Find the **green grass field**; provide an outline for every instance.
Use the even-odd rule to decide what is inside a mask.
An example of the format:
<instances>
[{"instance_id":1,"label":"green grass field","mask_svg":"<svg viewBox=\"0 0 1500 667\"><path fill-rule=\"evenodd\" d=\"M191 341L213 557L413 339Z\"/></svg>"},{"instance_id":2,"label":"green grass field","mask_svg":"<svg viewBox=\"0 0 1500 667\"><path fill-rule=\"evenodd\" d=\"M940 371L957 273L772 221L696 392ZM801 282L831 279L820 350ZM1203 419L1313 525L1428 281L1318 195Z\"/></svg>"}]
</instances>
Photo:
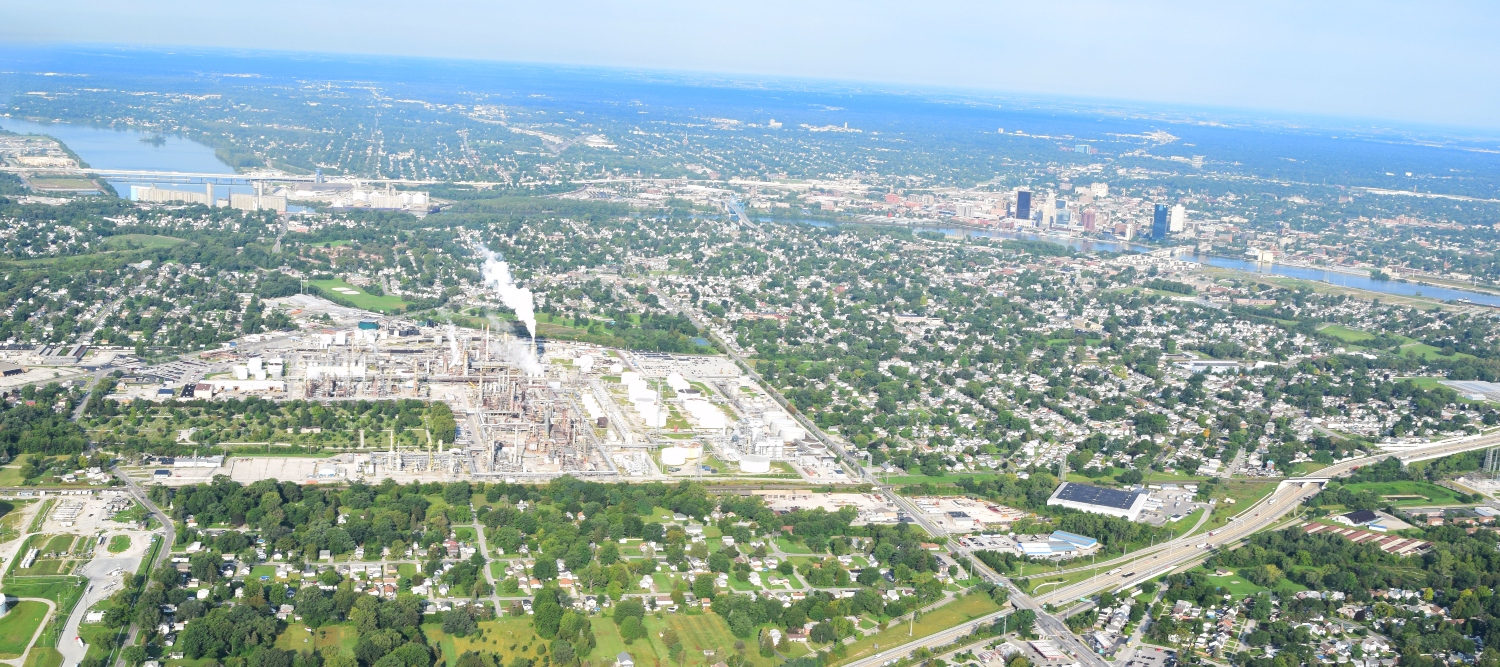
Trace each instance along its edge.
<instances>
[{"instance_id":1,"label":"green grass field","mask_svg":"<svg viewBox=\"0 0 1500 667\"><path fill-rule=\"evenodd\" d=\"M340 279L315 280L308 283L317 287L332 298L346 302L357 308L385 313L404 311L406 304L401 298L393 295L375 296L367 293L362 289L352 285ZM335 291L335 287L356 290L358 294L349 294Z\"/></svg>"},{"instance_id":2,"label":"green grass field","mask_svg":"<svg viewBox=\"0 0 1500 667\"><path fill-rule=\"evenodd\" d=\"M107 549L111 553L120 553L128 549L131 543L131 538L127 535L117 535L110 538Z\"/></svg>"},{"instance_id":3,"label":"green grass field","mask_svg":"<svg viewBox=\"0 0 1500 667\"><path fill-rule=\"evenodd\" d=\"M1450 504L1458 504L1457 494L1453 491L1430 483L1417 481L1401 481L1397 482L1372 482L1349 484L1343 487L1354 493L1369 491L1381 499L1397 507Z\"/></svg>"},{"instance_id":4,"label":"green grass field","mask_svg":"<svg viewBox=\"0 0 1500 667\"><path fill-rule=\"evenodd\" d=\"M102 239L101 244L106 248L113 250L138 249L154 249L167 248L186 243L183 239L165 236L144 234L123 234Z\"/></svg>"},{"instance_id":5,"label":"green grass field","mask_svg":"<svg viewBox=\"0 0 1500 667\"><path fill-rule=\"evenodd\" d=\"M63 657L57 648L36 646L27 655L23 667L61 667Z\"/></svg>"},{"instance_id":6,"label":"green grass field","mask_svg":"<svg viewBox=\"0 0 1500 667\"><path fill-rule=\"evenodd\" d=\"M43 598L53 601L57 608L57 612L47 624L37 646L56 647L60 640L64 624L86 589L87 580L74 576L52 576L46 577L11 578L6 581L3 590L5 594L21 598Z\"/></svg>"},{"instance_id":7,"label":"green grass field","mask_svg":"<svg viewBox=\"0 0 1500 667\"><path fill-rule=\"evenodd\" d=\"M336 647L344 655L352 657L357 638L355 628L350 624L340 624L316 628L310 633L305 630L306 626L300 623L289 623L285 631L276 639L275 646L284 650L323 652L324 648Z\"/></svg>"},{"instance_id":8,"label":"green grass field","mask_svg":"<svg viewBox=\"0 0 1500 667\"><path fill-rule=\"evenodd\" d=\"M27 530L28 533L34 533L39 531L45 520L46 516L57 502L55 499L47 499L42 504L34 516Z\"/></svg>"},{"instance_id":9,"label":"green grass field","mask_svg":"<svg viewBox=\"0 0 1500 667\"><path fill-rule=\"evenodd\" d=\"M1319 332L1332 336L1346 342L1356 344L1376 338L1374 334L1336 324L1329 324L1319 329Z\"/></svg>"},{"instance_id":10,"label":"green grass field","mask_svg":"<svg viewBox=\"0 0 1500 667\"><path fill-rule=\"evenodd\" d=\"M64 553L70 550L77 536L70 534L60 534L52 537L40 550L44 553Z\"/></svg>"},{"instance_id":11,"label":"green grass field","mask_svg":"<svg viewBox=\"0 0 1500 667\"><path fill-rule=\"evenodd\" d=\"M39 191L75 191L98 190L98 185L90 179L82 178L50 177L30 177L26 180L35 189Z\"/></svg>"},{"instance_id":12,"label":"green grass field","mask_svg":"<svg viewBox=\"0 0 1500 667\"><path fill-rule=\"evenodd\" d=\"M882 632L863 637L848 647L848 654L838 662L846 663L870 656L878 652L952 627L999 610L999 606L986 594L971 594L956 599L924 615L911 626L905 623L898 623ZM909 626L912 633L908 637ZM884 648L876 649L876 644Z\"/></svg>"},{"instance_id":13,"label":"green grass field","mask_svg":"<svg viewBox=\"0 0 1500 667\"><path fill-rule=\"evenodd\" d=\"M963 473L947 474L939 476L916 475L894 476L888 479L880 478L882 482L897 486L904 485L930 484L937 485L952 485L961 480L974 478L985 479L996 477L997 472L980 472L978 473Z\"/></svg>"},{"instance_id":14,"label":"green grass field","mask_svg":"<svg viewBox=\"0 0 1500 667\"><path fill-rule=\"evenodd\" d=\"M0 616L0 659L12 659L21 657L25 652L37 630L45 618L49 610L47 605L39 601L22 600L3 616Z\"/></svg>"},{"instance_id":15,"label":"green grass field","mask_svg":"<svg viewBox=\"0 0 1500 667\"><path fill-rule=\"evenodd\" d=\"M1423 343L1410 343L1400 347L1400 352L1402 356L1415 356L1423 360L1444 359L1476 359L1473 356L1466 353L1456 353L1450 356L1444 356L1439 348Z\"/></svg>"}]
</instances>

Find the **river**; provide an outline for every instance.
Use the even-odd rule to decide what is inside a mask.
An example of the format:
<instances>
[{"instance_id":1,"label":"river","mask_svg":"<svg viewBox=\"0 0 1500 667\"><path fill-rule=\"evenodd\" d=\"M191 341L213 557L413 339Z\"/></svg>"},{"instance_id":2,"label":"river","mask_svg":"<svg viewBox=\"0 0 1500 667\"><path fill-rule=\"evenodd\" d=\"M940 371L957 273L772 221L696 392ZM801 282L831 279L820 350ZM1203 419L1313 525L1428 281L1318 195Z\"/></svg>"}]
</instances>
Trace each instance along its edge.
<instances>
[{"instance_id":1,"label":"river","mask_svg":"<svg viewBox=\"0 0 1500 667\"><path fill-rule=\"evenodd\" d=\"M0 129L22 134L45 134L58 140L92 168L116 170L171 171L233 175L234 170L219 160L211 147L176 135L157 135L140 130L106 128L67 123L38 123L0 116ZM203 193L205 186L201 184L160 182L155 186ZM108 182L123 196L129 197L130 185L147 185L152 183L112 179ZM252 189L247 185L215 185L216 196L224 197L230 192L249 193Z\"/></svg>"},{"instance_id":2,"label":"river","mask_svg":"<svg viewBox=\"0 0 1500 667\"><path fill-rule=\"evenodd\" d=\"M1454 288L1395 281L1379 281L1366 276L1321 269L1272 263L1264 263L1214 255L1185 252L1183 257L1206 265L1254 273L1275 275L1320 282L1373 292L1403 296L1414 296L1446 301L1465 299L1473 303L1500 307L1500 295ZM1026 232L932 226L928 227L914 227L912 231L934 231L949 235L966 234L970 236L1035 240L1062 244L1081 252L1147 252L1158 248L1122 241L1100 240Z\"/></svg>"}]
</instances>

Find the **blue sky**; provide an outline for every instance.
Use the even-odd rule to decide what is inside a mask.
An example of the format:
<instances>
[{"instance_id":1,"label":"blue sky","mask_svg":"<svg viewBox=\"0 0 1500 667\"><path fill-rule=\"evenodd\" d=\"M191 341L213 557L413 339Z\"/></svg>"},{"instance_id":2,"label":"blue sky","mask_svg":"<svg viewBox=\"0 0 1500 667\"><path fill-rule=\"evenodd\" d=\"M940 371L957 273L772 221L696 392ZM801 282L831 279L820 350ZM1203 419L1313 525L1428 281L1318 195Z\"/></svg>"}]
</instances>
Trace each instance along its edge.
<instances>
[{"instance_id":1,"label":"blue sky","mask_svg":"<svg viewBox=\"0 0 1500 667\"><path fill-rule=\"evenodd\" d=\"M1157 1L907 2L805 0L609 2L546 0L540 2L344 0L175 1L0 0L0 42L147 44L449 57L867 81L1037 94L1226 107L1500 129L1500 3L1427 1L1422 3L1261 0L1239 3Z\"/></svg>"}]
</instances>

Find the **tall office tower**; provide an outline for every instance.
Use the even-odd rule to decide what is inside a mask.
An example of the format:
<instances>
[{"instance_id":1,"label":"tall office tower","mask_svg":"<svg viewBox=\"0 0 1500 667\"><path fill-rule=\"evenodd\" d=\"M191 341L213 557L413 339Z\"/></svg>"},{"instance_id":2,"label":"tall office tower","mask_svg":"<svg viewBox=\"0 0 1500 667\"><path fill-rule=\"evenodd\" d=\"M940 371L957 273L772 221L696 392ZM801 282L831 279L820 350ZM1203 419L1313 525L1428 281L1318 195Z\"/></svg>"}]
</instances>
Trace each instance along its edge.
<instances>
[{"instance_id":1,"label":"tall office tower","mask_svg":"<svg viewBox=\"0 0 1500 667\"><path fill-rule=\"evenodd\" d=\"M1177 204L1172 207L1169 220L1169 231L1172 233L1182 233L1185 229L1185 207L1181 204Z\"/></svg>"},{"instance_id":2,"label":"tall office tower","mask_svg":"<svg viewBox=\"0 0 1500 667\"><path fill-rule=\"evenodd\" d=\"M1016 196L1015 218L1025 220L1031 218L1031 192L1026 190L1017 190Z\"/></svg>"},{"instance_id":3,"label":"tall office tower","mask_svg":"<svg viewBox=\"0 0 1500 667\"><path fill-rule=\"evenodd\" d=\"M1151 238L1158 240L1164 240L1168 237L1169 225L1168 219L1169 215L1169 208L1164 204L1156 204L1154 210L1153 223L1151 229Z\"/></svg>"}]
</instances>

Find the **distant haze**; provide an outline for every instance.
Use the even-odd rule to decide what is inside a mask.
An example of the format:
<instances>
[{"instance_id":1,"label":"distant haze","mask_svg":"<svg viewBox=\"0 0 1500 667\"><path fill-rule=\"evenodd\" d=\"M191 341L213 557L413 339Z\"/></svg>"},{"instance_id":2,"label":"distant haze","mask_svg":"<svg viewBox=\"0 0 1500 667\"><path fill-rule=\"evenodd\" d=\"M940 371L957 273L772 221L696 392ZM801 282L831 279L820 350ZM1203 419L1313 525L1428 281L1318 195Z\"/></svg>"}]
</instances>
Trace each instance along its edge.
<instances>
[{"instance_id":1,"label":"distant haze","mask_svg":"<svg viewBox=\"0 0 1500 667\"><path fill-rule=\"evenodd\" d=\"M130 3L58 0L46 3L6 3L0 42L145 44L450 57L864 81L1265 110L1500 129L1500 51L1500 4L1477 2L1256 2L1239 4L1191 2L790 2L779 0L748 2L396 2L385 0L298 2L275 0L256 2L146 0Z\"/></svg>"}]
</instances>

